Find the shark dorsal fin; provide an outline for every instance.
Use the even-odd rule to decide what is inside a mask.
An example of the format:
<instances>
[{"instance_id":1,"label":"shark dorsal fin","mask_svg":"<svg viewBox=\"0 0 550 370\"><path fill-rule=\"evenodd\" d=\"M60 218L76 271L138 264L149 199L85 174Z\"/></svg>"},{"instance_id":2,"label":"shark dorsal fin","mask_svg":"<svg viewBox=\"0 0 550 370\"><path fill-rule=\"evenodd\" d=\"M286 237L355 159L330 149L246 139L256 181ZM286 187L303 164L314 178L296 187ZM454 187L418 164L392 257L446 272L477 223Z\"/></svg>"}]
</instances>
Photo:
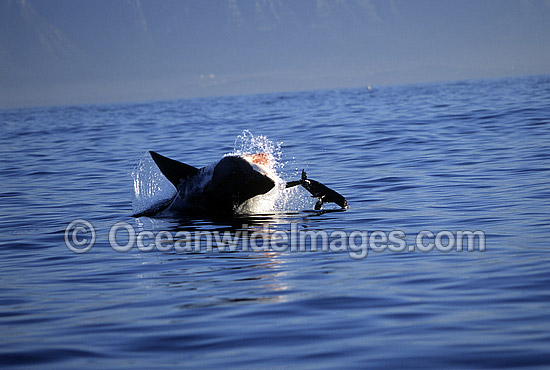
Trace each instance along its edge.
<instances>
[{"instance_id":1,"label":"shark dorsal fin","mask_svg":"<svg viewBox=\"0 0 550 370\"><path fill-rule=\"evenodd\" d=\"M159 154L153 151L149 151L152 158L164 176L177 188L181 182L192 176L196 175L200 171L197 168L166 157Z\"/></svg>"}]
</instances>

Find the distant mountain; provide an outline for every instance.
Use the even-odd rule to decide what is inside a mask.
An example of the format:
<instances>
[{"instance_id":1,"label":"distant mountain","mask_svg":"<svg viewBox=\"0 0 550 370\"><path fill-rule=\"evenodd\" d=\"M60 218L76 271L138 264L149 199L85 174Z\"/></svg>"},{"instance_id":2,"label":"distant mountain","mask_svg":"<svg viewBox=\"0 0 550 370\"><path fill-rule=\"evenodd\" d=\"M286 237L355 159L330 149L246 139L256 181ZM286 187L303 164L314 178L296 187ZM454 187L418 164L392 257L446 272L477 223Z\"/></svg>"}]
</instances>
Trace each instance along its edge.
<instances>
[{"instance_id":1,"label":"distant mountain","mask_svg":"<svg viewBox=\"0 0 550 370\"><path fill-rule=\"evenodd\" d=\"M30 79L65 76L85 72L91 76L112 68L118 69L117 73L144 72L152 66L180 71L193 71L209 63L210 58L237 57L241 50L249 50L258 57L260 62L269 62L273 49L263 59L261 48L279 48L283 55L286 48L294 53L315 49L352 31L359 33L370 23L379 25L397 14L394 2L350 0L346 1L314 0L297 1L269 0L248 1L242 0L182 2L178 1L79 1L53 0L47 1L9 0L0 2L0 60L4 71L17 71L18 77L25 73ZM11 79L3 72L2 79ZM339 42L346 44L346 37ZM312 59L322 56L316 53Z\"/></svg>"},{"instance_id":2,"label":"distant mountain","mask_svg":"<svg viewBox=\"0 0 550 370\"><path fill-rule=\"evenodd\" d=\"M118 96L140 92L141 96L186 96L361 85L510 74L549 70L550 52L546 46L550 33L550 3L536 0L459 0L224 0L181 1L177 0L79 0L1 0L0 5L0 88L9 96L11 89L55 85L70 95L70 86L92 87L106 96L116 89Z\"/></svg>"}]
</instances>

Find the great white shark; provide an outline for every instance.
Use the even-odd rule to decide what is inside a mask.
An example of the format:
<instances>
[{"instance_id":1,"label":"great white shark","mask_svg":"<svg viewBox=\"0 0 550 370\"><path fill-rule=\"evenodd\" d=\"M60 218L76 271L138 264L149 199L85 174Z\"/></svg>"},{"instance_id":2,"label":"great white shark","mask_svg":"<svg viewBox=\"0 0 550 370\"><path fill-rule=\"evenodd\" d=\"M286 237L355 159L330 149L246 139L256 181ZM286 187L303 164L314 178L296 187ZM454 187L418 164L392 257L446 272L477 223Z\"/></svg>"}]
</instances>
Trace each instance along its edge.
<instances>
[{"instance_id":1,"label":"great white shark","mask_svg":"<svg viewBox=\"0 0 550 370\"><path fill-rule=\"evenodd\" d=\"M270 161L268 154L262 153L239 155L229 155L222 158L213 168L209 167L198 168L169 158L152 151L148 152L162 174L173 184L177 191L174 197L158 204L147 210L133 215L136 217L157 215L167 211L171 213L208 215L215 216L229 216L234 215L241 205L255 196L265 194L275 187L276 183L273 174L267 169ZM301 178L295 181L287 182L285 188L301 185L317 199L315 210L321 210L323 203L334 202L344 209L348 208L347 200L337 192L314 180L308 178L303 169Z\"/></svg>"}]
</instances>

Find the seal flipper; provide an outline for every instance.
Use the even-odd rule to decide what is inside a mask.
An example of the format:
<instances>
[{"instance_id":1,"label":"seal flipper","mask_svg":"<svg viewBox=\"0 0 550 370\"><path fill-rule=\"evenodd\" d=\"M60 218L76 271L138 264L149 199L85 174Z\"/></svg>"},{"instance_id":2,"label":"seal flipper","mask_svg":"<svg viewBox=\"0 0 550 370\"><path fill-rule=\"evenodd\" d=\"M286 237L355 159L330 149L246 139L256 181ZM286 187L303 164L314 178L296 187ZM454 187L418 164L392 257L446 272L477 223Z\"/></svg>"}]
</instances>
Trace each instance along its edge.
<instances>
[{"instance_id":1,"label":"seal flipper","mask_svg":"<svg viewBox=\"0 0 550 370\"><path fill-rule=\"evenodd\" d=\"M294 187L295 186L300 185L302 184L302 180L297 180L295 181L287 182L286 184L286 188Z\"/></svg>"},{"instance_id":2,"label":"seal flipper","mask_svg":"<svg viewBox=\"0 0 550 370\"><path fill-rule=\"evenodd\" d=\"M323 198L319 198L315 205L314 206L314 210L321 210L322 208L323 202Z\"/></svg>"},{"instance_id":3,"label":"seal flipper","mask_svg":"<svg viewBox=\"0 0 550 370\"><path fill-rule=\"evenodd\" d=\"M200 172L197 168L166 157L159 154L153 151L149 151L152 158L162 173L177 189L180 183L190 177L195 175Z\"/></svg>"},{"instance_id":4,"label":"seal flipper","mask_svg":"<svg viewBox=\"0 0 550 370\"><path fill-rule=\"evenodd\" d=\"M301 179L299 180L288 182L286 184L286 188L294 187L295 186L299 185L303 185L305 180L307 180L307 176L305 170L302 170Z\"/></svg>"}]
</instances>

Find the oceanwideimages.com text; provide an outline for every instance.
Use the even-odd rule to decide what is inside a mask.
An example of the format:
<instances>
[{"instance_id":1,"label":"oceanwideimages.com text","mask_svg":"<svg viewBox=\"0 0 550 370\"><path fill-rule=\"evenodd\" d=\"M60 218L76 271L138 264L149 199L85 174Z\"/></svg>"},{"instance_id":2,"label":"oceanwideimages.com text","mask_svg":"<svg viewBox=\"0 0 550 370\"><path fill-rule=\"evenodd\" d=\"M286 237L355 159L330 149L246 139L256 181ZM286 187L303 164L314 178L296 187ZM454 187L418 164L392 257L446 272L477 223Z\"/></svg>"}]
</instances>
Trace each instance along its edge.
<instances>
[{"instance_id":1,"label":"oceanwideimages.com text","mask_svg":"<svg viewBox=\"0 0 550 370\"><path fill-rule=\"evenodd\" d=\"M135 248L142 252L151 252L155 251L166 252L174 251L178 253L195 252L234 252L238 251L269 252L347 252L351 258L360 260L368 256L369 251L379 253L387 251L394 252L449 252L453 251L484 252L486 248L486 240L484 231L459 230L455 231L444 230L435 232L427 230L423 230L415 234L412 243L403 230L383 231L303 230L298 228L298 224L291 224L290 230L280 230L269 224L251 227L244 225L240 229L228 231L210 230L155 231L145 230L137 231L135 227L126 222L119 222L109 227L108 242L112 249L118 252L128 252ZM65 243L70 250L76 253L84 253L90 250L96 242L96 231L92 224L85 220L74 220L65 229Z\"/></svg>"}]
</instances>

